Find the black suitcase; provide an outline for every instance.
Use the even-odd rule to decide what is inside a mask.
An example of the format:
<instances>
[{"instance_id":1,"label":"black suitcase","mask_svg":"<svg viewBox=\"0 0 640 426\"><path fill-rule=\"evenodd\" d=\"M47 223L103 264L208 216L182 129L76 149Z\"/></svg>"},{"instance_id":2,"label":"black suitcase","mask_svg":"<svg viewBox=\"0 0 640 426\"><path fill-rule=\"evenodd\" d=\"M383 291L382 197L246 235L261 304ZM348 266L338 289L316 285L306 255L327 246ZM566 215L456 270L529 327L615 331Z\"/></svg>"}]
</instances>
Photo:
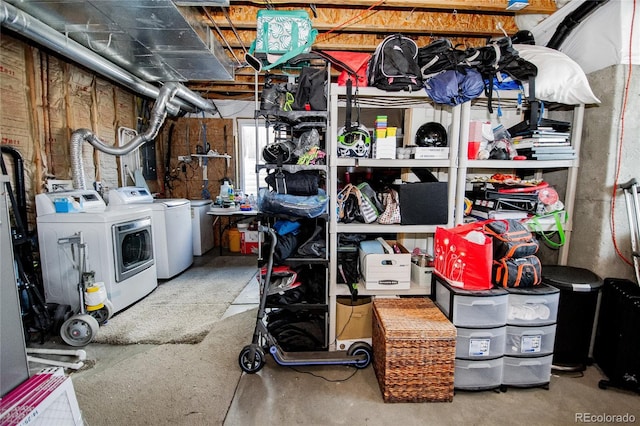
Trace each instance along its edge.
<instances>
[{"instance_id":1,"label":"black suitcase","mask_svg":"<svg viewBox=\"0 0 640 426\"><path fill-rule=\"evenodd\" d=\"M611 278L606 278L604 282L594 349L594 359L608 379L599 381L599 388L604 389L610 386L633 391L640 393L640 286L630 280Z\"/></svg>"}]
</instances>

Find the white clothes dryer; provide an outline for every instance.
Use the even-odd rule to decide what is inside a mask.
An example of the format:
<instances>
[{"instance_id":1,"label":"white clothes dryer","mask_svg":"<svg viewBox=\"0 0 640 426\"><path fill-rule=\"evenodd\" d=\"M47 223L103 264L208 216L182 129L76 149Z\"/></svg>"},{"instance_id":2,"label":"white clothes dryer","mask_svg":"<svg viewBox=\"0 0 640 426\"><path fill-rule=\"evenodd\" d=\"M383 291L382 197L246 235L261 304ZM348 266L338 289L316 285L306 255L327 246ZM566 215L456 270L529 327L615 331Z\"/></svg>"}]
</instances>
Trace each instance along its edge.
<instances>
[{"instance_id":1,"label":"white clothes dryer","mask_svg":"<svg viewBox=\"0 0 640 426\"><path fill-rule=\"evenodd\" d=\"M146 188L136 187L123 187L109 191L108 198L110 207L117 209L142 204L148 205L152 211L153 244L156 261L157 278L162 279L169 279L182 272L193 264L193 239L190 202L186 199L154 199Z\"/></svg>"},{"instance_id":2,"label":"white clothes dryer","mask_svg":"<svg viewBox=\"0 0 640 426\"><path fill-rule=\"evenodd\" d=\"M150 207L140 205L125 209L109 209L95 190L73 190L69 191L45 193L36 195L36 217L45 299L48 303L68 304L77 312L79 308L79 258L72 246L64 242L81 233L86 246L87 263L86 270L95 272L95 281L104 283L107 294L115 313L133 304L157 288L156 266L154 257L151 221L152 211Z\"/></svg>"}]
</instances>

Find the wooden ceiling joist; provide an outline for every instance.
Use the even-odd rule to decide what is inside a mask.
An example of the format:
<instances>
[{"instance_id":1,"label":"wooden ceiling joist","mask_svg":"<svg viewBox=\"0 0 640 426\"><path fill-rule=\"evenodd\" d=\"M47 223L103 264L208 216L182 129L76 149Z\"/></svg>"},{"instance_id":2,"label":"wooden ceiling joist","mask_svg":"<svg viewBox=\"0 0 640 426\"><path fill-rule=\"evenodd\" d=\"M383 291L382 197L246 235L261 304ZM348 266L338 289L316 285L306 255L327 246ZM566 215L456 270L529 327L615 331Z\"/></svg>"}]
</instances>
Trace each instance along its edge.
<instances>
[{"instance_id":1,"label":"wooden ceiling joist","mask_svg":"<svg viewBox=\"0 0 640 426\"><path fill-rule=\"evenodd\" d=\"M382 39L380 35L364 33L333 33L324 38L318 37L313 46L314 49L323 50L368 51L373 52ZM486 45L487 38L491 35L479 35L476 37L460 37L450 36L446 33L439 33L431 32L428 34L408 33L397 31L413 38L418 46L426 46L434 40L443 37L448 38L455 45L459 45L467 47L474 47ZM238 32L242 41L242 46L233 32L224 30L222 35L240 58L244 55L241 47L248 48L255 37L255 32L246 32L242 31Z\"/></svg>"},{"instance_id":2,"label":"wooden ceiling joist","mask_svg":"<svg viewBox=\"0 0 640 426\"><path fill-rule=\"evenodd\" d=\"M313 27L321 33L329 31L350 32L382 32L386 33L399 32L414 33L428 31L436 33L461 34L496 34L500 32L497 25L501 24L506 31L517 31L513 15L480 14L448 11L408 10L375 10L369 11L340 7L326 8L316 7L317 16L312 18ZM259 8L248 6L239 6L228 10L228 20L221 11L209 10L202 23L224 29L229 29L232 23L237 30L256 30L256 16ZM215 25L211 23L209 17L214 21Z\"/></svg>"},{"instance_id":3,"label":"wooden ceiling joist","mask_svg":"<svg viewBox=\"0 0 640 426\"><path fill-rule=\"evenodd\" d=\"M508 0L386 0L381 2L377 7L382 8L392 7L413 8L425 8L450 10L454 9L461 10L467 10L483 12L510 12L505 10L508 4ZM556 11L557 8L554 0L529 0L529 5L523 9L516 12L522 14L550 14ZM337 0L317 0L312 3L316 6L348 6L369 7L379 2L373 0L349 0L345 1ZM261 5L267 5L308 6L308 3L302 3L298 0L270 0L266 1L256 0L249 0L246 2Z\"/></svg>"}]
</instances>

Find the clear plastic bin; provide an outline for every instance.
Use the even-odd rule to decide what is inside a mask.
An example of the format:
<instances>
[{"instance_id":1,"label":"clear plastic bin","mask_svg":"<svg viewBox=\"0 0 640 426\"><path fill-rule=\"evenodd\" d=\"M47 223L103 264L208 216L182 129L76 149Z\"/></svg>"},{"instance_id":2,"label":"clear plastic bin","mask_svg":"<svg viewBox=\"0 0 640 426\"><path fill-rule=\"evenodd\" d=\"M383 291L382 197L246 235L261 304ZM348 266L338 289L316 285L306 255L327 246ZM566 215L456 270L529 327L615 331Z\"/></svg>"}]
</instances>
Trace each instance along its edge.
<instances>
[{"instance_id":1,"label":"clear plastic bin","mask_svg":"<svg viewBox=\"0 0 640 426\"><path fill-rule=\"evenodd\" d=\"M455 359L454 388L459 389L477 390L495 388L501 386L503 373L503 358L483 360L467 360Z\"/></svg>"},{"instance_id":2,"label":"clear plastic bin","mask_svg":"<svg viewBox=\"0 0 640 426\"><path fill-rule=\"evenodd\" d=\"M518 356L535 356L548 355L553 353L556 330L556 325L534 327L506 326L506 341L504 354Z\"/></svg>"},{"instance_id":3,"label":"clear plastic bin","mask_svg":"<svg viewBox=\"0 0 640 426\"><path fill-rule=\"evenodd\" d=\"M436 302L445 315L458 327L475 328L487 328L500 327L506 324L507 320L507 313L508 293L504 289L498 288L493 288L488 290L472 291L455 288L444 282L436 278L433 294L435 294Z\"/></svg>"},{"instance_id":4,"label":"clear plastic bin","mask_svg":"<svg viewBox=\"0 0 640 426\"><path fill-rule=\"evenodd\" d=\"M488 329L479 329L457 328L456 353L456 358L473 359L483 359L500 357L504 355L506 332L506 326Z\"/></svg>"},{"instance_id":5,"label":"clear plastic bin","mask_svg":"<svg viewBox=\"0 0 640 426\"><path fill-rule=\"evenodd\" d=\"M559 302L560 292L557 288L548 285L543 284L529 288L512 288L506 289L509 293L507 324L512 325L523 325L527 326L536 325L546 325L556 323Z\"/></svg>"},{"instance_id":6,"label":"clear plastic bin","mask_svg":"<svg viewBox=\"0 0 640 426\"><path fill-rule=\"evenodd\" d=\"M504 362L503 369L503 384L507 385L524 387L544 385L550 382L553 355L533 358L519 358L507 356L503 358Z\"/></svg>"}]
</instances>

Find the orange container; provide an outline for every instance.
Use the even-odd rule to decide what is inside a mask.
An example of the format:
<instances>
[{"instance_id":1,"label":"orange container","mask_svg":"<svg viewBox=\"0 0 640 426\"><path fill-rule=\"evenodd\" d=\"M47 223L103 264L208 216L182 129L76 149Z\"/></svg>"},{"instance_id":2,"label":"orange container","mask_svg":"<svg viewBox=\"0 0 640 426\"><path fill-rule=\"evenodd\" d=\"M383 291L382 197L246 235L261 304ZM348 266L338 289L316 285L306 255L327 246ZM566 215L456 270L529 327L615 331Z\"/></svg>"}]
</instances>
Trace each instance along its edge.
<instances>
[{"instance_id":1,"label":"orange container","mask_svg":"<svg viewBox=\"0 0 640 426\"><path fill-rule=\"evenodd\" d=\"M229 251L232 252L239 253L241 250L241 232L237 229L239 228L231 228L228 233L229 243Z\"/></svg>"}]
</instances>

